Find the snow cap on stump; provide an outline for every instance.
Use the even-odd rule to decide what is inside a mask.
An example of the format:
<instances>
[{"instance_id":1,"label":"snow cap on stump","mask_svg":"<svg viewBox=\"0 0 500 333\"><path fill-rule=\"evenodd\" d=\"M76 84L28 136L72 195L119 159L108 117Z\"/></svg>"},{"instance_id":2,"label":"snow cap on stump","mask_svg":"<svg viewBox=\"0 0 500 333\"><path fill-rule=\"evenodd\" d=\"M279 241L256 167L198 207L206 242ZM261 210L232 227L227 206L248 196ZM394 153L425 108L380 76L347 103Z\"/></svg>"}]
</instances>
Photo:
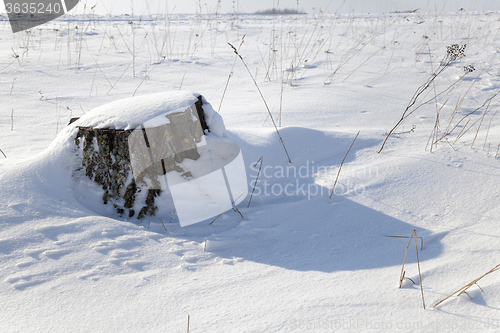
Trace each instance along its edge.
<instances>
[{"instance_id":1,"label":"snow cap on stump","mask_svg":"<svg viewBox=\"0 0 500 333\"><path fill-rule=\"evenodd\" d=\"M100 128L131 130L153 118L170 113L182 112L198 101L199 94L192 92L176 91L178 92L165 92L123 99L100 106L87 113L72 125L81 127ZM204 116L211 133L221 137L226 136L226 130L221 116L215 112L211 105L202 97Z\"/></svg>"}]
</instances>

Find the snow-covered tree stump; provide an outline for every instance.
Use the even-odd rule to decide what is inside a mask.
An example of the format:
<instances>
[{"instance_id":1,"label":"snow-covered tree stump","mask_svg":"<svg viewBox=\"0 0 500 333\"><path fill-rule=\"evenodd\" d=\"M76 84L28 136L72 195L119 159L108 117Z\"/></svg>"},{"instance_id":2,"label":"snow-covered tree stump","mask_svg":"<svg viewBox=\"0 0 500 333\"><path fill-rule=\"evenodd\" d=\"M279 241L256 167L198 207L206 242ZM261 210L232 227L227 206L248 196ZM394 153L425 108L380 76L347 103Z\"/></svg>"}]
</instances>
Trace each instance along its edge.
<instances>
[{"instance_id":1,"label":"snow-covered tree stump","mask_svg":"<svg viewBox=\"0 0 500 333\"><path fill-rule=\"evenodd\" d=\"M81 164L76 171L82 178L82 175L102 187L102 202L106 205L113 205L116 212L125 217L142 219L147 216L154 216L158 208L154 200L162 193L162 189L158 186L160 176L174 170L180 173L184 177L189 177L189 171L184 170L182 163L184 159L196 160L200 157L195 144L200 141L205 130L210 130L205 119L202 96L197 96L195 107L184 111L167 113L168 123L160 127L148 129L148 136L142 126L146 146L155 148L150 150L162 156L152 156L151 159L134 160L136 171L138 163L145 163L138 168L144 172L134 175L130 153L131 145L130 139L134 136L141 135L140 127L132 128L110 128L117 126L103 127L99 122L97 127L91 126L77 126L78 130L75 139L75 145L80 152ZM148 161L154 161L150 166ZM166 136L169 140L166 145ZM79 124L77 119L75 125ZM167 136L177 134L172 137Z\"/></svg>"}]
</instances>

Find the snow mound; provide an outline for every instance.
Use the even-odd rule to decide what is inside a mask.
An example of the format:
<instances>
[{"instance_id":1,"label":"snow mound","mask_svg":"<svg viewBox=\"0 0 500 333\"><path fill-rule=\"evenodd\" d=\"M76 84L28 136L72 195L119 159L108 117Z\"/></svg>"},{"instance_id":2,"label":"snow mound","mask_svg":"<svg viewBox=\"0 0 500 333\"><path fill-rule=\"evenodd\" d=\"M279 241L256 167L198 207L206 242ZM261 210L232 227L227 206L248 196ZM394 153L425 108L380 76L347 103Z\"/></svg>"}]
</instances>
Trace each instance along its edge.
<instances>
[{"instance_id":1,"label":"snow mound","mask_svg":"<svg viewBox=\"0 0 500 333\"><path fill-rule=\"evenodd\" d=\"M75 172L81 165L81 152L75 145L75 139L80 127L87 127L131 130L143 124L156 117L170 113L183 112L198 101L200 94L193 92L181 92L177 91L152 94L118 100L95 108L64 128L44 151L26 163L13 167L7 178L11 178L8 182L13 185L17 182L23 183L22 179L37 182L29 186L32 190L38 186L38 182L51 184L50 190L41 190L41 192L51 192L55 200L69 199L73 208L83 209L86 213L117 217L115 211L111 212L109 208L102 204L100 188L97 184L93 184L89 179L75 177ZM205 120L211 132L206 134L214 140L228 141L226 130L221 116L215 112L211 105L202 96L202 105L205 116ZM163 216L170 214L170 206L159 203L158 215ZM43 210L43 204L39 205L31 205L31 211ZM20 191L20 197L27 196L29 191ZM67 198L68 191L74 195L76 200ZM38 177L33 178L28 175L38 174Z\"/></svg>"}]
</instances>

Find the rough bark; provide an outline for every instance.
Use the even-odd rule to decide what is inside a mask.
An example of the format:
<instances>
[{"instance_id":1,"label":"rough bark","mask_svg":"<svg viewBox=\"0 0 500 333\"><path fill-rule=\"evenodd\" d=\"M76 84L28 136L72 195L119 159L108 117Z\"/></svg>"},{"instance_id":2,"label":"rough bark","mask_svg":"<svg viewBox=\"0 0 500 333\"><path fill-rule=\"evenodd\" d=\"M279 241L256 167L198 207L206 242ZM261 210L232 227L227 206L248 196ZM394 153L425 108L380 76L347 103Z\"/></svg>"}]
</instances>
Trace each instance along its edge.
<instances>
[{"instance_id":1,"label":"rough bark","mask_svg":"<svg viewBox=\"0 0 500 333\"><path fill-rule=\"evenodd\" d=\"M183 177L190 177L189 172L183 169L181 162L186 158L196 160L200 156L196 148L183 149L186 138L180 137L171 141L170 146L175 146L177 153L168 158L160 158L153 156L154 165L144 167L144 172L134 178L129 150L129 138L134 130L82 127L78 127L78 132L75 138L75 144L81 152L82 163L76 171L102 187L102 203L108 205L112 205L120 215L130 218L134 217L141 219L147 216L154 216L158 208L154 199L161 195L162 189L158 189L157 180L158 174L163 175L167 172L174 171L180 172ZM201 95L196 105L199 122L187 121L184 113L175 113L167 116L170 122L168 129L172 134L188 132L192 134L191 139L199 143L204 130L208 128L204 118ZM165 128L156 128L149 131L147 137L143 128L143 132L147 147L165 145L165 149L169 149L165 143ZM200 125L203 131L199 131ZM157 172L160 167L161 173ZM71 122L77 121L73 118Z\"/></svg>"}]
</instances>

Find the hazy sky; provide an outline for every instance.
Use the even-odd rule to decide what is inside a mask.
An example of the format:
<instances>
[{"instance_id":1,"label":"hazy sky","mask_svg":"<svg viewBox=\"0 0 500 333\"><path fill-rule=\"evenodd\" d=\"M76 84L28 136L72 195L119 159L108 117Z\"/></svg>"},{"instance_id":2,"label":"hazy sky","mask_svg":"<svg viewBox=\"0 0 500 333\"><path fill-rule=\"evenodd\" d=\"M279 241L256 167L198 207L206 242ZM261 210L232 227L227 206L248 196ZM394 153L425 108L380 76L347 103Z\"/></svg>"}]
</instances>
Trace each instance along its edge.
<instances>
[{"instance_id":1,"label":"hazy sky","mask_svg":"<svg viewBox=\"0 0 500 333\"><path fill-rule=\"evenodd\" d=\"M470 11L500 10L500 0L306 0L198 0L80 0L81 4L73 12L82 13L83 9L82 3L86 3L88 7L96 6L96 12L100 14L129 14L133 12L137 14L147 13L149 9L153 13L164 13L166 8L173 14L188 13L196 13L201 3L202 13L213 13L218 3L220 3L219 13L228 13L233 12L233 8L242 13L249 13L274 7L289 8L304 10L308 13L313 13L313 7L316 11L320 8L326 12L334 13L338 12L347 13L353 12L360 13L377 13L410 10L419 8L421 12L429 11L436 12L444 12L457 11L461 8ZM5 12L3 5L0 11Z\"/></svg>"}]
</instances>

